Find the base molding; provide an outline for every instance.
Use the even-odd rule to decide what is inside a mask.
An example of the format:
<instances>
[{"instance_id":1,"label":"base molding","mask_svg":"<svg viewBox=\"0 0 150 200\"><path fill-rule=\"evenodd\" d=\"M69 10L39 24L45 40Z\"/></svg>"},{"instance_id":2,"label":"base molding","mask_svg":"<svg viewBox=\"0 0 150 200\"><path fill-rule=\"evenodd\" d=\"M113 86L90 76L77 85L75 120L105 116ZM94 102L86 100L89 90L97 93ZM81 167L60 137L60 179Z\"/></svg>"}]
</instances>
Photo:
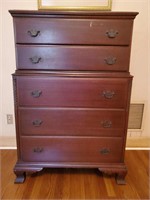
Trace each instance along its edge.
<instances>
[{"instance_id":1,"label":"base molding","mask_svg":"<svg viewBox=\"0 0 150 200\"><path fill-rule=\"evenodd\" d=\"M27 174L30 175L41 171L45 168L98 168L99 171L109 175L114 174L115 174L117 184L126 184L125 179L125 178L127 174L127 169L125 164L124 163L106 164L102 164L98 163L94 164L86 163L42 163L44 164L38 163L33 163L21 162L17 162L14 168L14 173L16 174L16 178L14 183L23 183L25 180Z\"/></svg>"}]
</instances>

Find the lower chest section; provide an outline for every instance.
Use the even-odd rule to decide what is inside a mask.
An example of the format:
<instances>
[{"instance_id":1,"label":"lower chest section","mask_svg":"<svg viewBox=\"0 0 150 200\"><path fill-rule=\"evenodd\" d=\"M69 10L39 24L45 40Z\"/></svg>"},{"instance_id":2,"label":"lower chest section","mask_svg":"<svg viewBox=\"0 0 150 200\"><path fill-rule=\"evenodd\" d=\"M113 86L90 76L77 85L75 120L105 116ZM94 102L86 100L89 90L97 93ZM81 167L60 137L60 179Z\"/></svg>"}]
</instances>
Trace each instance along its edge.
<instances>
[{"instance_id":1,"label":"lower chest section","mask_svg":"<svg viewBox=\"0 0 150 200\"><path fill-rule=\"evenodd\" d=\"M132 77L115 77L111 76L103 77L96 77L76 75L72 76L37 75L36 75L14 75L14 85L17 119L18 140L20 155L20 159L25 162L52 162L56 164L57 162L68 163L114 163L121 162L126 134L129 101Z\"/></svg>"}]
</instances>

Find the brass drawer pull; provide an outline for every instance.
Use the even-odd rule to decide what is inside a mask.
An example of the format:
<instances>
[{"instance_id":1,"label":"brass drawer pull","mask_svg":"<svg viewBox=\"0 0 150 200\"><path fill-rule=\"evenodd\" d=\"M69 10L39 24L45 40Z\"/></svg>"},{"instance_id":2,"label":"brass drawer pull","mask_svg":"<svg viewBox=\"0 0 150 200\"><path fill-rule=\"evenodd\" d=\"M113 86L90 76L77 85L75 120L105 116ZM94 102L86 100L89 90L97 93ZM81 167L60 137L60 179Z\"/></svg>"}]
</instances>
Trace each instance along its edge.
<instances>
[{"instance_id":1,"label":"brass drawer pull","mask_svg":"<svg viewBox=\"0 0 150 200\"><path fill-rule=\"evenodd\" d=\"M107 37L110 38L117 38L115 37L119 34L117 30L110 29L110 30L106 32Z\"/></svg>"},{"instance_id":2,"label":"brass drawer pull","mask_svg":"<svg viewBox=\"0 0 150 200\"><path fill-rule=\"evenodd\" d=\"M103 155L108 155L110 153L110 149L104 148L100 150L100 153Z\"/></svg>"},{"instance_id":3,"label":"brass drawer pull","mask_svg":"<svg viewBox=\"0 0 150 200\"><path fill-rule=\"evenodd\" d=\"M32 64L38 64L41 60L43 58L36 56L32 57L28 59L30 60Z\"/></svg>"},{"instance_id":4,"label":"brass drawer pull","mask_svg":"<svg viewBox=\"0 0 150 200\"><path fill-rule=\"evenodd\" d=\"M117 57L108 57L103 60L105 61L107 65L114 65L115 64L117 59L115 58Z\"/></svg>"},{"instance_id":5,"label":"brass drawer pull","mask_svg":"<svg viewBox=\"0 0 150 200\"><path fill-rule=\"evenodd\" d=\"M33 149L33 152L38 153L44 152L42 151L45 150L41 147L37 147Z\"/></svg>"},{"instance_id":6,"label":"brass drawer pull","mask_svg":"<svg viewBox=\"0 0 150 200\"><path fill-rule=\"evenodd\" d=\"M40 125L44 122L41 120L37 119L33 121L32 124L36 127L42 126Z\"/></svg>"},{"instance_id":7,"label":"brass drawer pull","mask_svg":"<svg viewBox=\"0 0 150 200\"><path fill-rule=\"evenodd\" d=\"M114 97L115 93L114 91L103 91L102 96L106 98L107 99L112 99Z\"/></svg>"},{"instance_id":8,"label":"brass drawer pull","mask_svg":"<svg viewBox=\"0 0 150 200\"><path fill-rule=\"evenodd\" d=\"M112 126L112 122L108 120L104 120L106 121L102 121L101 123L104 129L105 128L111 128Z\"/></svg>"},{"instance_id":9,"label":"brass drawer pull","mask_svg":"<svg viewBox=\"0 0 150 200\"><path fill-rule=\"evenodd\" d=\"M36 90L31 92L32 97L37 98L41 96L42 92L41 90Z\"/></svg>"},{"instance_id":10,"label":"brass drawer pull","mask_svg":"<svg viewBox=\"0 0 150 200\"><path fill-rule=\"evenodd\" d=\"M31 37L37 37L40 33L40 31L39 30L31 29L33 30L29 30L28 33Z\"/></svg>"}]
</instances>

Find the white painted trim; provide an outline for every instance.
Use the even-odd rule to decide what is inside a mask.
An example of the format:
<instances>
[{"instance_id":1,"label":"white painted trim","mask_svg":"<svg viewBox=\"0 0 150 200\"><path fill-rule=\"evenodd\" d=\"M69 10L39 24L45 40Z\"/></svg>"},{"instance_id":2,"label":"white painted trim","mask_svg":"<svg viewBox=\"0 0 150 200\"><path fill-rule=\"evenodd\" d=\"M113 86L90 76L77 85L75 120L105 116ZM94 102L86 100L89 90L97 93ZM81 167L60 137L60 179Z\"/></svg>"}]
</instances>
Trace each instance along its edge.
<instances>
[{"instance_id":1,"label":"white painted trim","mask_svg":"<svg viewBox=\"0 0 150 200\"><path fill-rule=\"evenodd\" d=\"M143 148L139 147L126 147L126 150L149 150L150 152L150 147L141 147ZM15 149L16 151L17 147L0 147L0 150L11 150Z\"/></svg>"},{"instance_id":2,"label":"white painted trim","mask_svg":"<svg viewBox=\"0 0 150 200\"><path fill-rule=\"evenodd\" d=\"M143 148L139 147L126 147L126 150L146 150L150 151L150 148L148 147L141 147Z\"/></svg>"},{"instance_id":3,"label":"white painted trim","mask_svg":"<svg viewBox=\"0 0 150 200\"><path fill-rule=\"evenodd\" d=\"M0 150L10 150L15 149L16 151L17 147L0 147Z\"/></svg>"}]
</instances>

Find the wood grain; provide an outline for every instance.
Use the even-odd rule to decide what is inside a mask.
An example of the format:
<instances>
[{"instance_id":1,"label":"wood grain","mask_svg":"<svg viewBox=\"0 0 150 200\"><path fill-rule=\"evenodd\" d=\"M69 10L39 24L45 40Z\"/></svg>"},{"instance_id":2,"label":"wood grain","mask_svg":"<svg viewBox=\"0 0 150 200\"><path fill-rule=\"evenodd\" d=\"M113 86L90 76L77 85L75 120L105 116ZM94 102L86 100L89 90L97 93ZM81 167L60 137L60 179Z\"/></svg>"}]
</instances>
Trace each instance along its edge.
<instances>
[{"instance_id":1,"label":"wood grain","mask_svg":"<svg viewBox=\"0 0 150 200\"><path fill-rule=\"evenodd\" d=\"M17 69L13 76L17 145L18 159L14 171L17 177L14 183L22 183L25 177L25 173L35 173L43 174L42 169L50 167L93 168L98 168L100 172L111 173L116 174L116 179L118 184L124 184L127 171L124 161L124 154L128 115L132 78L129 72L129 66L133 20L138 13L122 13L118 16L118 12L109 15L106 11L104 16L101 12L90 13L84 12L60 12L48 14L47 12L33 12L10 11L13 18L14 25ZM31 132L32 128L26 123L28 135L23 134L20 127L22 127L21 123L29 119L19 112L22 108L26 109L31 108L34 114L34 110L41 111L40 117L45 116L44 121L39 117L29 121L35 128L43 127L38 135ZM73 182L70 177L68 181L73 184L77 194L83 198L89 198L85 191L87 181L77 174ZM63 191L62 188L65 183L63 177L59 180L56 176L56 187L59 185L52 198L62 199L65 193L66 198L71 197L68 188ZM113 127L117 129L121 128L119 135L114 135L112 131L106 136L102 137L98 137L92 127L98 131L101 127L109 129ZM41 179L40 184L36 185L30 196L36 197L37 193L40 193L41 187L48 187ZM124 111L123 119L114 113L112 118L103 118L107 111ZM52 123L50 116L55 118L55 122L47 130L51 129L52 133L48 133L44 136L46 128L43 125L47 119ZM57 108L60 112L60 107L69 111L77 110L68 115L68 112L62 113L60 118L66 119L57 125L60 121L58 116ZM115 197L115 190L111 187L106 187L106 194L111 197ZM82 112L84 108L92 110L91 115ZM75 71L77 75L70 77L70 72ZM100 125L93 125L99 117ZM81 127L76 137L76 126ZM53 114L48 114L45 109L54 111ZM86 136L86 127L89 127L90 133ZM104 179L105 186L109 186L107 179ZM61 129L67 133L59 135ZM103 109L103 112L97 112L96 109ZM60 75L52 74L57 72L59 69ZM119 76L122 70L124 78ZM71 127L73 132L70 132L67 127ZM96 74L97 78L93 76L93 72ZM54 126L54 133L51 127ZM49 192L46 198L50 197ZM120 118L122 122L121 127L120 124ZM91 171L87 169L87 174ZM73 170L69 171L72 175ZM56 137L55 130L58 134ZM29 116L29 112L25 113ZM82 175L82 171L78 170Z\"/></svg>"},{"instance_id":2,"label":"wood grain","mask_svg":"<svg viewBox=\"0 0 150 200\"><path fill-rule=\"evenodd\" d=\"M131 41L132 30L133 20L127 20L121 19L121 15L119 20L113 20L110 13L109 20L105 20L109 17L106 14L105 19L99 19L94 20L95 14L90 16L86 19L87 17L85 11L82 15L78 11L78 19L71 19L77 17L74 15L70 17L69 11L66 16L57 15L55 18L53 14L48 16L51 20L44 18L38 18L36 11L35 13L34 13L36 17L32 18L26 17L15 18L15 24L16 43L45 44L85 44L108 45L129 45ZM118 34L114 41L106 35L107 31L111 30L114 27L118 32ZM39 31L38 37L31 37L29 32L33 30L33 26L35 30ZM69 17L69 19L65 19L65 17ZM131 13L133 14L132 19L135 13ZM84 15L84 19L80 20L83 17Z\"/></svg>"},{"instance_id":3,"label":"wood grain","mask_svg":"<svg viewBox=\"0 0 150 200\"><path fill-rule=\"evenodd\" d=\"M17 88L18 94L19 106L29 107L33 106L34 107L38 106L40 107L44 106L51 107L60 107L93 108L112 108L114 109L125 108L127 103L128 93L130 90L132 78L131 77L125 78L112 78L111 75L113 73L109 73L110 76L107 78L81 78L77 76L72 78L73 77L52 77L49 75L44 76L40 75L39 76L35 75L29 76L31 75L20 76L14 75L17 81ZM36 99L33 95L37 90L41 93ZM112 97L108 98L104 95L108 92L112 93Z\"/></svg>"},{"instance_id":4,"label":"wood grain","mask_svg":"<svg viewBox=\"0 0 150 200\"><path fill-rule=\"evenodd\" d=\"M89 70L116 71L128 71L129 67L130 51L130 46L90 46L72 45L74 46L68 45L17 45L17 55L18 60L17 65L17 69L31 69L40 70L38 69L45 70L85 70L85 71Z\"/></svg>"},{"instance_id":5,"label":"wood grain","mask_svg":"<svg viewBox=\"0 0 150 200\"><path fill-rule=\"evenodd\" d=\"M95 136L122 136L125 124L125 114L126 114L124 110L117 110L109 109L111 110L95 109L90 108L88 109L83 109L79 108L77 109L71 108L73 109L65 108L33 108L27 107L29 108L19 108L20 122L20 131L21 135L35 136L39 135L40 136L48 135L47 136L91 136L91 132Z\"/></svg>"},{"instance_id":6,"label":"wood grain","mask_svg":"<svg viewBox=\"0 0 150 200\"><path fill-rule=\"evenodd\" d=\"M15 176L13 172L13 167L15 163L16 159L16 150L2 150L1 153L1 199L150 199L149 192L149 151L126 151L126 158L125 160L128 167L128 174L126 178L127 185L117 185L115 181L113 176L104 175L96 169L45 169L35 175L27 176L26 182L23 184L14 184L14 180Z\"/></svg>"}]
</instances>

